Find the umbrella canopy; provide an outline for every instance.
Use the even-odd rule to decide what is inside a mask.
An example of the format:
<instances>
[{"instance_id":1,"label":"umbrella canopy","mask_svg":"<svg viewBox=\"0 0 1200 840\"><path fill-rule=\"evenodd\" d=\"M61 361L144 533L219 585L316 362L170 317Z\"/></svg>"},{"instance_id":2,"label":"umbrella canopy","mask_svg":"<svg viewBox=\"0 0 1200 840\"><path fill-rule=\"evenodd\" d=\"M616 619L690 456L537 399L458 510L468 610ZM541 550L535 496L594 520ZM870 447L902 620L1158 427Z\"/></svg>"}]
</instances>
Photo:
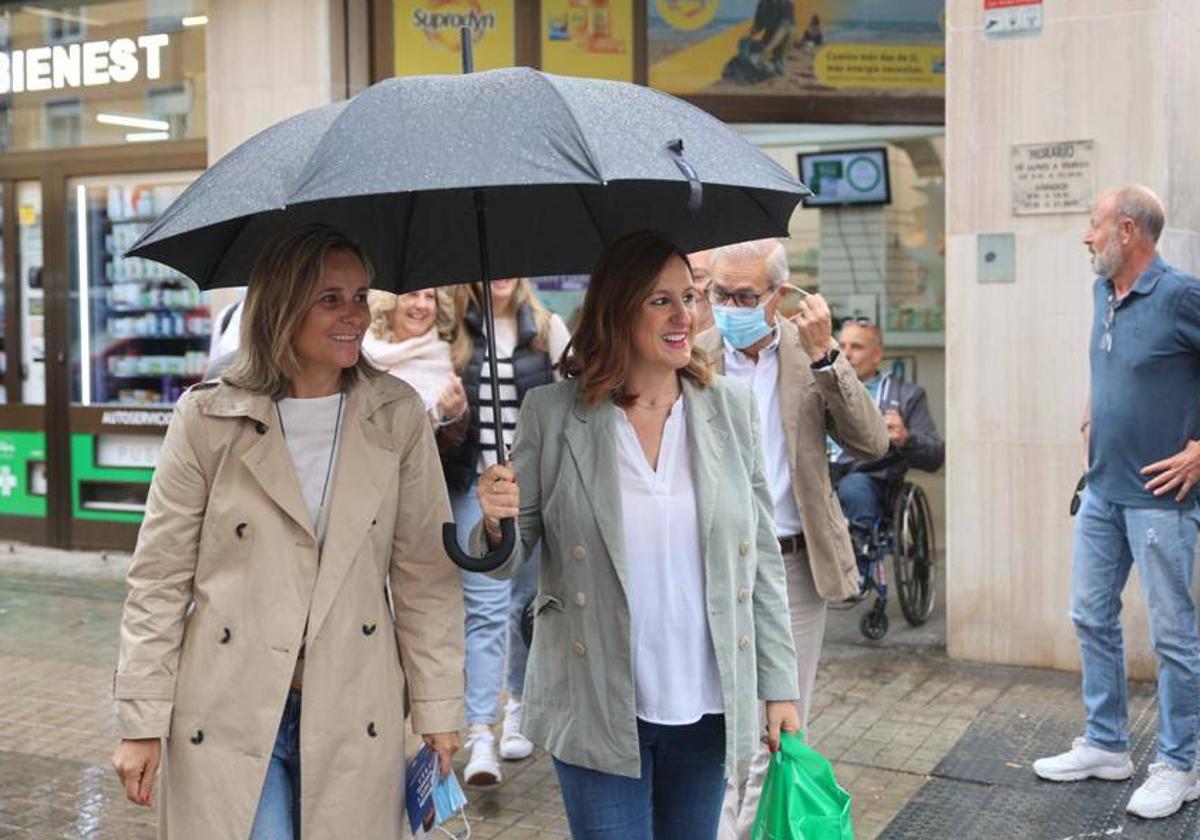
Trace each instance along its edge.
<instances>
[{"instance_id":1,"label":"umbrella canopy","mask_svg":"<svg viewBox=\"0 0 1200 840\"><path fill-rule=\"evenodd\" d=\"M523 67L457 76L407 77L380 82L351 99L301 114L260 133L219 161L184 192L128 253L176 267L204 289L245 284L260 247L277 233L308 222L327 222L357 241L376 265L378 287L398 292L483 278L589 272L603 246L626 233L646 229L663 233L685 251L787 233L788 218L806 190L793 176L728 127L701 110L660 92L627 83L555 76ZM486 208L486 243L480 243L476 225L479 202Z\"/></svg>"}]
</instances>

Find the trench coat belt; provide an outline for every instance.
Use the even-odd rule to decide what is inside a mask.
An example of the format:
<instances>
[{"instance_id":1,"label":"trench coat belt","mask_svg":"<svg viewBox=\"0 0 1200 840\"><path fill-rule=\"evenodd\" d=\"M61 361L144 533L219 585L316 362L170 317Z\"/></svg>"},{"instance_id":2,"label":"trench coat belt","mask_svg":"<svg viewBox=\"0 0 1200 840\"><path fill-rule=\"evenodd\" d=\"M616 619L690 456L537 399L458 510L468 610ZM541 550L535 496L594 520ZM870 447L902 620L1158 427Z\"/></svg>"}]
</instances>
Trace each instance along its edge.
<instances>
[{"instance_id":1,"label":"trench coat belt","mask_svg":"<svg viewBox=\"0 0 1200 840\"><path fill-rule=\"evenodd\" d=\"M805 547L805 538L803 533L794 535L778 537L781 553L785 555L795 553L801 550Z\"/></svg>"}]
</instances>

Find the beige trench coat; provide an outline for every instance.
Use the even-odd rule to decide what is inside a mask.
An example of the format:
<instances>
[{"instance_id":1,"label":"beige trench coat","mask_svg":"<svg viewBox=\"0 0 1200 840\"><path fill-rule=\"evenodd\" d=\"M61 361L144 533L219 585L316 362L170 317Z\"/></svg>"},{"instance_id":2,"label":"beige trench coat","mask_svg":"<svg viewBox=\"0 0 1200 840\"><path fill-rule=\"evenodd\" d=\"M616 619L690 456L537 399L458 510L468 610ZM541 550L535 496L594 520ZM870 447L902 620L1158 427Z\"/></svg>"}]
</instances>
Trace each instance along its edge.
<instances>
[{"instance_id":1,"label":"beige trench coat","mask_svg":"<svg viewBox=\"0 0 1200 840\"><path fill-rule=\"evenodd\" d=\"M463 722L463 611L459 573L441 548L441 527L451 516L436 447L421 400L410 387L387 375L354 384L348 391L325 544L320 560L301 491L271 399L221 384L198 385L179 400L150 489L146 515L130 569L114 689L122 738L165 737L162 777L157 787L161 839L244 840L248 837L301 643L306 645L301 722L301 821L304 840L399 839L403 820L404 697L407 690L416 732L454 732ZM385 589L389 584L394 604L394 621Z\"/></svg>"},{"instance_id":2,"label":"beige trench coat","mask_svg":"<svg viewBox=\"0 0 1200 840\"><path fill-rule=\"evenodd\" d=\"M811 571L817 591L824 600L840 601L859 594L859 576L848 527L830 478L825 436L830 433L851 456L871 461L886 454L889 442L886 426L877 407L844 356L839 356L829 371L814 373L800 341L799 329L787 319L779 317L779 396L794 497L801 517ZM697 344L709 353L720 375L725 370L724 341L718 329L712 328L697 337Z\"/></svg>"}]
</instances>

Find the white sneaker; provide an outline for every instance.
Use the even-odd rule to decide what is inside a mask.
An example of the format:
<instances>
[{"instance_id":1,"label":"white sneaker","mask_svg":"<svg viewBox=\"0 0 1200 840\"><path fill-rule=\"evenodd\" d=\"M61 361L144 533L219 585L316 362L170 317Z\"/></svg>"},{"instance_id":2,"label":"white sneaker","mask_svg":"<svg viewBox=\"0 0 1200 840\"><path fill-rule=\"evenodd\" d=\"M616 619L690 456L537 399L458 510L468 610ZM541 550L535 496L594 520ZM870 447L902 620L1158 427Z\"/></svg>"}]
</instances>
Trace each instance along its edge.
<instances>
[{"instance_id":1,"label":"white sneaker","mask_svg":"<svg viewBox=\"0 0 1200 840\"><path fill-rule=\"evenodd\" d=\"M1035 774L1041 778L1052 781L1065 782L1094 778L1117 781L1129 779L1135 771L1128 752L1113 752L1101 749L1090 744L1083 738L1076 738L1070 751L1055 756L1039 759L1032 764Z\"/></svg>"},{"instance_id":2,"label":"white sneaker","mask_svg":"<svg viewBox=\"0 0 1200 840\"><path fill-rule=\"evenodd\" d=\"M1133 794L1126 807L1128 812L1144 819L1155 819L1170 816L1180 809L1184 803L1200 799L1200 782L1198 782L1196 770L1186 771L1178 770L1164 763L1151 763L1147 779Z\"/></svg>"},{"instance_id":3,"label":"white sneaker","mask_svg":"<svg viewBox=\"0 0 1200 840\"><path fill-rule=\"evenodd\" d=\"M501 758L505 760L523 760L532 755L534 748L533 743L521 733L522 715L522 705L520 701L509 700L506 704L499 750Z\"/></svg>"},{"instance_id":4,"label":"white sneaker","mask_svg":"<svg viewBox=\"0 0 1200 840\"><path fill-rule=\"evenodd\" d=\"M466 784L474 786L490 786L502 782L502 776L495 749L495 737L489 728L477 729L473 728L463 745L470 751L470 757L464 771L464 779Z\"/></svg>"}]
</instances>

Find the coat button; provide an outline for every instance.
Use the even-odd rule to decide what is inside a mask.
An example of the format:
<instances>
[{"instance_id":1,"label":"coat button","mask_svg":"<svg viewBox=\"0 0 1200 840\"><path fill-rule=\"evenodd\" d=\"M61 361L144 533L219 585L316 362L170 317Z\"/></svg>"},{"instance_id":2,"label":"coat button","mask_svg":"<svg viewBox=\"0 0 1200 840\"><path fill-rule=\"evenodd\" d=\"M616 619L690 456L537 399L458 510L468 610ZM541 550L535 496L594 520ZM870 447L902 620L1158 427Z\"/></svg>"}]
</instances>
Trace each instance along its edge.
<instances>
[{"instance_id":1,"label":"coat button","mask_svg":"<svg viewBox=\"0 0 1200 840\"><path fill-rule=\"evenodd\" d=\"M191 743L195 745L201 744L204 738L204 734L202 730L198 729L190 738Z\"/></svg>"},{"instance_id":2,"label":"coat button","mask_svg":"<svg viewBox=\"0 0 1200 840\"><path fill-rule=\"evenodd\" d=\"M738 597L738 602L744 603L748 600L749 594L749 589L744 587L739 590Z\"/></svg>"},{"instance_id":3,"label":"coat button","mask_svg":"<svg viewBox=\"0 0 1200 840\"><path fill-rule=\"evenodd\" d=\"M369 624L363 624L362 629L363 635L368 636L372 635L376 629L376 623L371 623Z\"/></svg>"},{"instance_id":4,"label":"coat button","mask_svg":"<svg viewBox=\"0 0 1200 840\"><path fill-rule=\"evenodd\" d=\"M368 723L367 728L367 733L371 738L377 737L377 733L375 724L373 721Z\"/></svg>"},{"instance_id":5,"label":"coat button","mask_svg":"<svg viewBox=\"0 0 1200 840\"><path fill-rule=\"evenodd\" d=\"M261 435L266 434L268 427L264 423L260 422L256 422L255 427L256 432Z\"/></svg>"},{"instance_id":6,"label":"coat button","mask_svg":"<svg viewBox=\"0 0 1200 840\"><path fill-rule=\"evenodd\" d=\"M575 597L575 602L578 607L585 607L587 603L587 599L585 593L579 592Z\"/></svg>"},{"instance_id":7,"label":"coat button","mask_svg":"<svg viewBox=\"0 0 1200 840\"><path fill-rule=\"evenodd\" d=\"M748 541L741 541L739 548L739 554L744 556L748 554L750 549L750 545Z\"/></svg>"},{"instance_id":8,"label":"coat button","mask_svg":"<svg viewBox=\"0 0 1200 840\"><path fill-rule=\"evenodd\" d=\"M226 627L222 629L222 632L219 641L220 644L227 644L231 639L232 634L230 628Z\"/></svg>"},{"instance_id":9,"label":"coat button","mask_svg":"<svg viewBox=\"0 0 1200 840\"><path fill-rule=\"evenodd\" d=\"M572 646L574 653L581 656L585 654L586 650L586 646L580 641L575 641Z\"/></svg>"},{"instance_id":10,"label":"coat button","mask_svg":"<svg viewBox=\"0 0 1200 840\"><path fill-rule=\"evenodd\" d=\"M742 635L738 642L739 649L746 649L748 646L750 641L748 635Z\"/></svg>"},{"instance_id":11,"label":"coat button","mask_svg":"<svg viewBox=\"0 0 1200 840\"><path fill-rule=\"evenodd\" d=\"M244 522L240 522L235 527L235 534L239 539L244 537L244 533L248 525Z\"/></svg>"},{"instance_id":12,"label":"coat button","mask_svg":"<svg viewBox=\"0 0 1200 840\"><path fill-rule=\"evenodd\" d=\"M575 546L572 550L572 557L576 560L582 561L586 558L587 554L585 547L581 544Z\"/></svg>"}]
</instances>

